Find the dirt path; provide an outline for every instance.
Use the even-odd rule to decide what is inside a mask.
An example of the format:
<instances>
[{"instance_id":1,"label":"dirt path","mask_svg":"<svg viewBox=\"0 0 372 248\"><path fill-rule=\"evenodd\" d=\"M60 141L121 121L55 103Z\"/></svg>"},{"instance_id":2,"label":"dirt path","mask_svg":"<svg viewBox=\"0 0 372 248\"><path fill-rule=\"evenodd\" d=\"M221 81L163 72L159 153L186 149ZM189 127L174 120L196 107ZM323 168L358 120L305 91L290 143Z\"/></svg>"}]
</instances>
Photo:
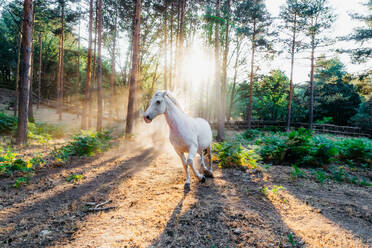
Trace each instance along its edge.
<instances>
[{"instance_id":1,"label":"dirt path","mask_svg":"<svg viewBox=\"0 0 372 248\"><path fill-rule=\"evenodd\" d=\"M301 178L295 181L289 177L291 168L279 166L271 167L263 173L258 172L254 174L234 169L216 169L215 177L202 184L193 179L190 192L184 192L184 172L179 160L169 145L169 141L165 140L158 143L144 145L134 142L119 142L120 146L99 157L74 159L71 163L64 166L43 168L35 174L27 186L17 189L11 186L15 178L0 178L0 247L212 247L372 247L372 189L345 183L330 182L319 184L310 179ZM112 202L103 206L115 208L105 211L89 212L87 203L101 203L109 200ZM77 183L66 182L66 178L72 174L81 174L85 177ZM284 190L262 193L263 187L284 186ZM42 118L49 118L49 112L46 110L38 115Z\"/></svg>"},{"instance_id":2,"label":"dirt path","mask_svg":"<svg viewBox=\"0 0 372 248\"><path fill-rule=\"evenodd\" d=\"M37 173L28 186L22 189L16 189L8 185L10 179L0 179L0 192L2 209L0 211L0 247L7 247L259 247L371 247L372 243L371 237L372 223L371 211L372 195L371 189L344 184L319 185L306 179L294 182L289 177L289 169L285 167L273 167L264 173L251 174L238 170L217 170L214 178L202 184L193 180L190 192L183 192L184 178L183 169L173 152L169 152L168 147L157 150L150 146L146 147L130 143L121 146L98 158L77 159L69 165L62 167L46 168ZM116 209L96 212L88 212L87 202L103 202L109 200L113 201L106 206L112 206ZM265 195L261 193L263 186L274 185L283 185L286 189L278 193ZM85 178L76 184L71 184L64 179L72 173L83 174ZM293 237L292 245L289 237Z\"/></svg>"}]
</instances>

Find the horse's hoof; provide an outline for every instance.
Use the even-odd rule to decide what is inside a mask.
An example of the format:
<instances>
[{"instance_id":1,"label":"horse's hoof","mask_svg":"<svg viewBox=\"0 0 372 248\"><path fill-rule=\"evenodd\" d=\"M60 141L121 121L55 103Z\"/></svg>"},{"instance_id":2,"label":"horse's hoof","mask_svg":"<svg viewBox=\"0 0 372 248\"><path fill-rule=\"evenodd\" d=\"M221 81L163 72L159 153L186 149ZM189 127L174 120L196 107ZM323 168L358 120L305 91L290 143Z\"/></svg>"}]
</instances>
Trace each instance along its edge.
<instances>
[{"instance_id":1,"label":"horse's hoof","mask_svg":"<svg viewBox=\"0 0 372 248\"><path fill-rule=\"evenodd\" d=\"M213 173L208 170L204 170L204 176L208 178L213 178Z\"/></svg>"},{"instance_id":2,"label":"horse's hoof","mask_svg":"<svg viewBox=\"0 0 372 248\"><path fill-rule=\"evenodd\" d=\"M205 183L206 179L207 178L203 175L200 181L203 183Z\"/></svg>"},{"instance_id":3,"label":"horse's hoof","mask_svg":"<svg viewBox=\"0 0 372 248\"><path fill-rule=\"evenodd\" d=\"M190 183L185 183L184 187L184 191L188 191L186 192L190 191Z\"/></svg>"}]
</instances>

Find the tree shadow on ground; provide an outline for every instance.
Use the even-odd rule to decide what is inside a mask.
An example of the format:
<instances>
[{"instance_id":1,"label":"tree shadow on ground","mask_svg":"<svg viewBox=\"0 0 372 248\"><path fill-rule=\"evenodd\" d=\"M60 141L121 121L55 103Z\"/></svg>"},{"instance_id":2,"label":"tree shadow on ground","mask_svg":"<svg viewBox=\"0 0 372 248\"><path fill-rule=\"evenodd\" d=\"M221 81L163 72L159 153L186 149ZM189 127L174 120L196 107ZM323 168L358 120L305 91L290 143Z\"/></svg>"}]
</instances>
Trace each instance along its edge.
<instances>
[{"instance_id":1,"label":"tree shadow on ground","mask_svg":"<svg viewBox=\"0 0 372 248\"><path fill-rule=\"evenodd\" d=\"M371 235L372 225L372 211L371 207L372 201L372 192L370 187L363 187L349 183L332 181L324 184L317 183L312 179L300 178L295 181L290 181L284 184L283 184L288 192L290 194L299 200L305 205L312 207L316 213L320 214L337 226L350 233L360 240L360 242L367 246L367 247L372 246L372 239Z\"/></svg>"},{"instance_id":2,"label":"tree shadow on ground","mask_svg":"<svg viewBox=\"0 0 372 248\"><path fill-rule=\"evenodd\" d=\"M183 197L173 212L163 231L150 246L151 247L235 247L301 247L304 243L302 240L294 235L282 220L280 215L272 204L265 198L261 192L261 180L255 180L239 175L235 177L235 173L240 171L228 169L230 170L218 170L215 174L215 178L207 180L206 184L194 183L192 186L191 192ZM241 192L236 189L243 184L246 188L246 192ZM292 245L288 239L289 234L293 239Z\"/></svg>"},{"instance_id":3,"label":"tree shadow on ground","mask_svg":"<svg viewBox=\"0 0 372 248\"><path fill-rule=\"evenodd\" d=\"M130 178L150 164L159 154L155 149L149 148L144 150L137 155L122 161L118 164L114 163L109 166L105 163L116 158L116 156L100 163L96 166L108 166L101 173L97 173L93 178L63 189L58 191L58 189L48 193L46 197L35 201L31 204L25 204L0 219L0 227L2 230L0 236L0 247L38 247L49 246L69 238L74 233L77 231L77 223L83 221L88 214L85 204L87 201L100 202L107 200L111 191L117 187L124 181ZM115 198L113 202L115 205Z\"/></svg>"}]
</instances>

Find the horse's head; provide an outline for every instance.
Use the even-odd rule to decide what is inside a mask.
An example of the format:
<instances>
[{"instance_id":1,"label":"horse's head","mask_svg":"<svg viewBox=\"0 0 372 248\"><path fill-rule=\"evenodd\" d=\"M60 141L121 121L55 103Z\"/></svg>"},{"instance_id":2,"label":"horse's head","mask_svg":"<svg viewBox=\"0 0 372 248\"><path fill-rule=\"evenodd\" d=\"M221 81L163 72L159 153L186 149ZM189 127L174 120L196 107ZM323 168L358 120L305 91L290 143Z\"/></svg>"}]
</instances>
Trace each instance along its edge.
<instances>
[{"instance_id":1,"label":"horse's head","mask_svg":"<svg viewBox=\"0 0 372 248\"><path fill-rule=\"evenodd\" d=\"M145 122L148 123L149 123L157 116L164 113L166 110L165 95L166 97L167 91L157 91L152 98L149 106L145 112L144 117Z\"/></svg>"}]
</instances>

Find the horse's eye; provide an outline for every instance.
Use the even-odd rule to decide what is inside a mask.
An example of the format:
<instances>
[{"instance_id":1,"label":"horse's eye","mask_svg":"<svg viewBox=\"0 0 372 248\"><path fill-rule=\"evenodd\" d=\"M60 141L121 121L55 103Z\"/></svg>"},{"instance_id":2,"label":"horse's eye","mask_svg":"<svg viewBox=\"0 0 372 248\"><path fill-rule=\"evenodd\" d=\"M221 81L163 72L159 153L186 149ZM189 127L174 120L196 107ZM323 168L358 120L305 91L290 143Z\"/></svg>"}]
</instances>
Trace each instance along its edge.
<instances>
[{"instance_id":1,"label":"horse's eye","mask_svg":"<svg viewBox=\"0 0 372 248\"><path fill-rule=\"evenodd\" d=\"M159 100L157 100L156 103L158 105L162 102Z\"/></svg>"}]
</instances>

